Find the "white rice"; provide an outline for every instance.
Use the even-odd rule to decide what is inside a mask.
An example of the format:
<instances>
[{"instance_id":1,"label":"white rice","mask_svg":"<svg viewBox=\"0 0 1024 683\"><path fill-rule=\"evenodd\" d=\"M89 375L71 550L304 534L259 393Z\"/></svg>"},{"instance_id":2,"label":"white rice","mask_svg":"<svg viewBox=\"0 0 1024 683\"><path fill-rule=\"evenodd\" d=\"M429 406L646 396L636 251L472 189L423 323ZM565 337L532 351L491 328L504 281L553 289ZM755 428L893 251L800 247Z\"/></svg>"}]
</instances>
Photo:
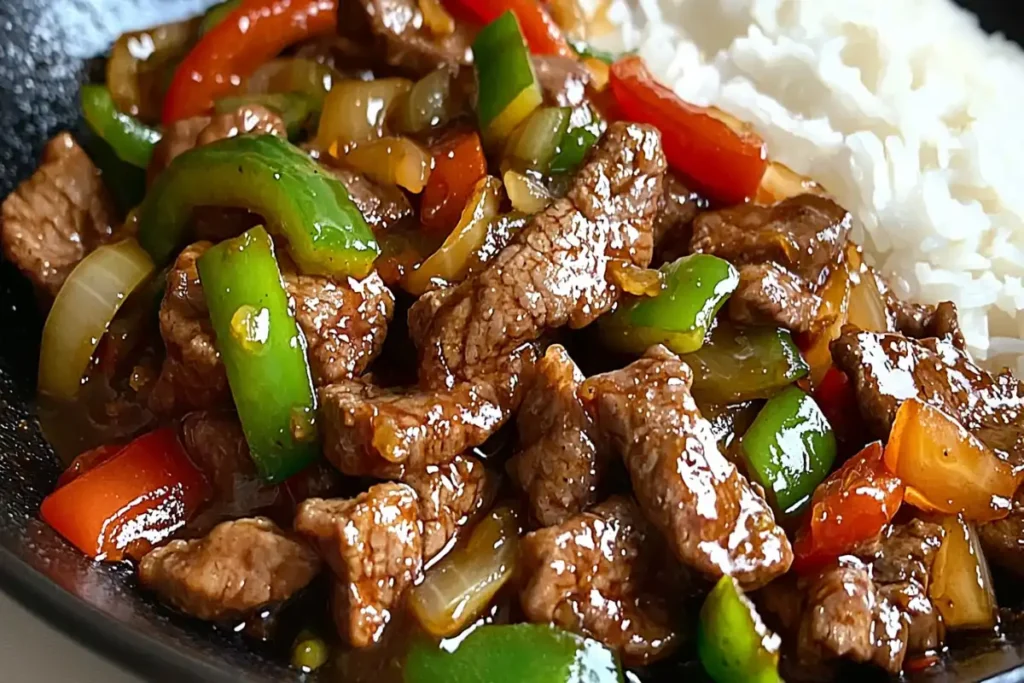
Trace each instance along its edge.
<instances>
[{"instance_id":1,"label":"white rice","mask_svg":"<svg viewBox=\"0 0 1024 683\"><path fill-rule=\"evenodd\" d=\"M619 31L592 41L606 49L637 49L658 77L689 102L715 105L753 124L767 142L769 155L825 186L858 221L855 236L903 295L932 303L955 300L972 353L990 365L1009 365L1024 377L1024 176L1015 169L1024 166L1024 52L1004 38L984 35L973 16L942 0L614 0L608 15Z\"/></svg>"}]
</instances>

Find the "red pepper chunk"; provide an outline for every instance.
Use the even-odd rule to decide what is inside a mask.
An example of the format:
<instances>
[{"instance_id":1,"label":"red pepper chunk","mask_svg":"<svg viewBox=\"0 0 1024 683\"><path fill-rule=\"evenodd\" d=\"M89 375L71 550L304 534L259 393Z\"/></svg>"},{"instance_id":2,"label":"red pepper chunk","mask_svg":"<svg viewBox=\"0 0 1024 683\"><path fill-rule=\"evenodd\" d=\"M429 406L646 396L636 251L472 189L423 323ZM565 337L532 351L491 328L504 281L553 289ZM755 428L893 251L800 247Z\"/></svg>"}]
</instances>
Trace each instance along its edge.
<instances>
[{"instance_id":1,"label":"red pepper chunk","mask_svg":"<svg viewBox=\"0 0 1024 683\"><path fill-rule=\"evenodd\" d=\"M892 519L902 503L904 491L903 483L885 468L883 447L880 442L873 442L829 476L815 491L810 512L794 544L794 568L801 573L812 571L855 549L858 545L876 537Z\"/></svg>"},{"instance_id":2,"label":"red pepper chunk","mask_svg":"<svg viewBox=\"0 0 1024 683\"><path fill-rule=\"evenodd\" d=\"M421 223L427 230L447 235L458 224L462 211L475 185L486 173L486 161L479 136L474 132L467 132L441 141L430 149L434 166L423 192L421 206Z\"/></svg>"},{"instance_id":3,"label":"red pepper chunk","mask_svg":"<svg viewBox=\"0 0 1024 683\"><path fill-rule=\"evenodd\" d=\"M190 462L173 428L161 428L136 439L106 461L85 472L52 493L44 500L41 509L41 518L85 554L99 560L119 561L127 557L137 559L182 527L210 497L209 486L198 469Z\"/></svg>"},{"instance_id":4,"label":"red pepper chunk","mask_svg":"<svg viewBox=\"0 0 1024 683\"><path fill-rule=\"evenodd\" d=\"M470 17L478 23L485 25L497 19L506 11L510 11L516 16L523 36L531 53L539 55L554 55L576 59L577 55L565 39L561 30L551 16L538 0L445 0L444 4L458 17Z\"/></svg>"},{"instance_id":5,"label":"red pepper chunk","mask_svg":"<svg viewBox=\"0 0 1024 683\"><path fill-rule=\"evenodd\" d=\"M688 177L708 197L726 204L742 203L755 195L768 165L764 141L752 131L736 130L722 120L720 113L684 102L668 88L656 81L640 57L630 55L613 64L610 71L610 85L618 105L626 119L656 126L661 133L663 146L671 167Z\"/></svg>"},{"instance_id":6,"label":"red pepper chunk","mask_svg":"<svg viewBox=\"0 0 1024 683\"><path fill-rule=\"evenodd\" d=\"M211 110L215 99L239 87L243 78L248 77L257 67L275 56L290 44L312 37L336 33L338 0L243 0L240 6L204 35L176 69L164 102L161 122L167 125L184 118L204 114Z\"/></svg>"},{"instance_id":7,"label":"red pepper chunk","mask_svg":"<svg viewBox=\"0 0 1024 683\"><path fill-rule=\"evenodd\" d=\"M62 487L87 472L105 462L120 452L124 446L116 444L106 444L84 452L77 456L58 478L56 488Z\"/></svg>"}]
</instances>

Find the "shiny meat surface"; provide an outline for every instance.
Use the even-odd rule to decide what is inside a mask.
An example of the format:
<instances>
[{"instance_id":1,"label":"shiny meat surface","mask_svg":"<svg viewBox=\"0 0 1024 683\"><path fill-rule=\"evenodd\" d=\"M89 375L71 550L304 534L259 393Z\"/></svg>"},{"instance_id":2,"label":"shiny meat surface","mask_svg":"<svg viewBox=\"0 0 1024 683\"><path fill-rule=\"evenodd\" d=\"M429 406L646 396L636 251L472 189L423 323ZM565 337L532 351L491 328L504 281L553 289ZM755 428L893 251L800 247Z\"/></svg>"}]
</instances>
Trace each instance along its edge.
<instances>
[{"instance_id":1,"label":"shiny meat surface","mask_svg":"<svg viewBox=\"0 0 1024 683\"><path fill-rule=\"evenodd\" d=\"M640 665L664 656L671 651L677 639L662 598L655 597L666 588L653 583L652 566L658 561L659 547L639 510L630 499L615 497L586 512L572 517L560 524L532 532L523 538L521 550L524 582L520 598L523 610L529 620L538 623L553 623L563 628L595 638L621 653L627 664Z\"/></svg>"},{"instance_id":2,"label":"shiny meat surface","mask_svg":"<svg viewBox=\"0 0 1024 683\"><path fill-rule=\"evenodd\" d=\"M304 543L294 540L264 517L226 522L217 526L204 538L186 541L176 540L142 557L138 572L141 585L157 593L161 599L187 614L206 620L218 620L243 616L261 606L284 601L309 583L320 570L320 561L315 552Z\"/></svg>"},{"instance_id":3,"label":"shiny meat surface","mask_svg":"<svg viewBox=\"0 0 1024 683\"><path fill-rule=\"evenodd\" d=\"M737 323L748 325L778 325L797 332L808 332L812 329L821 304L821 298L808 288L805 281L774 262L744 265L739 270L739 283L736 290L730 297L727 304L729 317Z\"/></svg>"},{"instance_id":4,"label":"shiny meat surface","mask_svg":"<svg viewBox=\"0 0 1024 683\"><path fill-rule=\"evenodd\" d=\"M579 391L601 434L622 455L643 513L666 538L669 546L680 561L713 579L729 573L748 590L761 586L788 570L793 558L790 544L766 502L718 449L710 423L701 416L689 392L692 381L691 369L665 348L658 345L626 368L586 379Z\"/></svg>"},{"instance_id":5,"label":"shiny meat surface","mask_svg":"<svg viewBox=\"0 0 1024 683\"><path fill-rule=\"evenodd\" d=\"M0 214L0 237L4 257L18 268L40 290L52 298L58 291L71 271L89 252L110 239L116 219L116 209L97 169L88 156L69 133L64 132L51 139L44 149L40 165L32 176L23 182L4 200Z\"/></svg>"},{"instance_id":6,"label":"shiny meat surface","mask_svg":"<svg viewBox=\"0 0 1024 683\"><path fill-rule=\"evenodd\" d=\"M888 327L888 331L897 332L911 338L921 339L933 337L948 341L961 350L966 351L966 343L960 327L956 305L951 302L941 302L936 306L905 301L897 297L883 277L871 268L867 267L869 274L874 277L877 286L885 301Z\"/></svg>"},{"instance_id":7,"label":"shiny meat surface","mask_svg":"<svg viewBox=\"0 0 1024 683\"><path fill-rule=\"evenodd\" d=\"M396 186L378 185L361 174L342 166L331 165L327 167L345 186L351 199L375 233L385 231L404 221L415 217L415 213L407 197L401 189ZM321 159L322 163L331 163L334 159L329 155L324 155Z\"/></svg>"},{"instance_id":8,"label":"shiny meat surface","mask_svg":"<svg viewBox=\"0 0 1024 683\"><path fill-rule=\"evenodd\" d=\"M423 76L439 66L469 64L471 60L470 47L476 31L464 22L456 20L454 32L445 36L434 35L426 23L417 0L360 0L352 7L361 7L363 11L359 13L352 9L346 13L353 21L341 21L340 28L341 34L364 40L367 30L374 38L374 49L378 63L382 62L413 77Z\"/></svg>"},{"instance_id":9,"label":"shiny meat surface","mask_svg":"<svg viewBox=\"0 0 1024 683\"><path fill-rule=\"evenodd\" d=\"M419 517L423 525L422 529L424 561L428 562L453 541L461 528L473 519L493 497L496 482L479 460L470 456L457 455L450 463L439 465L428 465L425 469L406 473L402 480L417 492L418 497Z\"/></svg>"},{"instance_id":10,"label":"shiny meat surface","mask_svg":"<svg viewBox=\"0 0 1024 683\"><path fill-rule=\"evenodd\" d=\"M979 525L977 529L985 556L988 561L1019 577L1024 578L1024 489L1019 489L1012 502L1010 514L1002 519Z\"/></svg>"},{"instance_id":11,"label":"shiny meat surface","mask_svg":"<svg viewBox=\"0 0 1024 683\"><path fill-rule=\"evenodd\" d=\"M663 193L653 228L654 232L654 262L659 264L672 261L689 253L692 236L692 223L700 211L707 209L708 201L691 189L671 171L665 174Z\"/></svg>"},{"instance_id":12,"label":"shiny meat surface","mask_svg":"<svg viewBox=\"0 0 1024 683\"><path fill-rule=\"evenodd\" d=\"M532 517L540 526L557 525L595 504L601 466L592 422L576 392L584 377L563 346L552 345L535 367L532 381L517 416L520 449L509 465L509 471L527 496Z\"/></svg>"},{"instance_id":13,"label":"shiny meat surface","mask_svg":"<svg viewBox=\"0 0 1024 683\"><path fill-rule=\"evenodd\" d=\"M236 496L236 489L255 479L256 472L242 428L236 414L230 411L199 411L187 414L181 421L183 443L189 456L213 486L216 497L220 500L232 501Z\"/></svg>"},{"instance_id":14,"label":"shiny meat surface","mask_svg":"<svg viewBox=\"0 0 1024 683\"><path fill-rule=\"evenodd\" d=\"M535 74L547 100L554 105L561 107L578 107L586 101L586 89L591 80L591 73L579 60L551 55L533 55L532 60Z\"/></svg>"}]
</instances>

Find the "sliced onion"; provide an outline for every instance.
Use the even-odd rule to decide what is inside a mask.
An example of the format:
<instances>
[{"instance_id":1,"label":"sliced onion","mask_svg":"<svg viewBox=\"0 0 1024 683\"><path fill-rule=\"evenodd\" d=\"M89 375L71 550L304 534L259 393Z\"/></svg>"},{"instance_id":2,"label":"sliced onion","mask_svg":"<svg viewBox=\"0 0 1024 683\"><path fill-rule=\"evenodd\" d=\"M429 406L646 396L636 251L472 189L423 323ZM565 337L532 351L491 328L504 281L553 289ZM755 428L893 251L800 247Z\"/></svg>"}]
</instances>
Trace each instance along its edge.
<instances>
[{"instance_id":1,"label":"sliced onion","mask_svg":"<svg viewBox=\"0 0 1024 683\"><path fill-rule=\"evenodd\" d=\"M397 132L406 133L421 133L447 123L457 113L457 106L453 99L452 88L453 73L450 69L443 67L433 71L414 84L406 96L401 98L395 103L390 122Z\"/></svg>"},{"instance_id":2,"label":"sliced onion","mask_svg":"<svg viewBox=\"0 0 1024 683\"><path fill-rule=\"evenodd\" d=\"M599 92L604 90L608 83L610 78L610 68L608 64L603 61L592 57L589 57L582 60L582 64L589 72L591 77L590 84L593 89Z\"/></svg>"},{"instance_id":3,"label":"sliced onion","mask_svg":"<svg viewBox=\"0 0 1024 683\"><path fill-rule=\"evenodd\" d=\"M102 246L86 257L71 273L57 295L46 321L41 340L38 388L41 393L58 399L73 400L77 394L96 347L117 312L130 294L152 274L155 264L135 240L131 238L114 244Z\"/></svg>"},{"instance_id":4,"label":"sliced onion","mask_svg":"<svg viewBox=\"0 0 1024 683\"><path fill-rule=\"evenodd\" d=\"M645 296L654 297L662 292L664 285L664 274L657 269L641 268L626 260L614 259L608 265L608 277L610 281L617 285L625 292L637 296Z\"/></svg>"},{"instance_id":5,"label":"sliced onion","mask_svg":"<svg viewBox=\"0 0 1024 683\"><path fill-rule=\"evenodd\" d=\"M146 30L122 34L112 47L106 70L106 82L116 105L121 112L138 117L145 121L159 120L163 96L167 81L164 77L164 68L169 69L182 56L186 53L198 36L201 17L191 20L162 25Z\"/></svg>"},{"instance_id":6,"label":"sliced onion","mask_svg":"<svg viewBox=\"0 0 1024 683\"><path fill-rule=\"evenodd\" d=\"M523 174L510 170L505 172L503 178L506 190L512 205L515 210L528 214L538 213L546 208L551 202L553 198L544 186L537 181Z\"/></svg>"},{"instance_id":7,"label":"sliced onion","mask_svg":"<svg viewBox=\"0 0 1024 683\"><path fill-rule=\"evenodd\" d=\"M427 573L425 580L411 592L410 603L412 612L427 632L438 637L454 635L483 612L499 589L507 582L514 572L518 551L518 524L512 511L507 508L499 508L488 515L475 527L467 545L455 550Z\"/></svg>"},{"instance_id":8,"label":"sliced onion","mask_svg":"<svg viewBox=\"0 0 1024 683\"><path fill-rule=\"evenodd\" d=\"M821 292L822 304L818 317L828 323L814 334L808 347L803 348L803 356L809 367L809 379L812 387L818 386L833 363L829 344L840 335L842 327L847 322L850 290L849 264L845 261L833 269Z\"/></svg>"},{"instance_id":9,"label":"sliced onion","mask_svg":"<svg viewBox=\"0 0 1024 683\"><path fill-rule=\"evenodd\" d=\"M877 332L886 332L888 328L888 319L885 301L879 289L874 275L863 262L859 247L851 243L846 250L851 285L848 309L848 323L866 331Z\"/></svg>"},{"instance_id":10,"label":"sliced onion","mask_svg":"<svg viewBox=\"0 0 1024 683\"><path fill-rule=\"evenodd\" d=\"M427 183L432 165L432 155L409 139L402 137L384 137L348 149L346 153L341 153L336 145L332 145L331 154L378 183L397 185L417 194L421 192Z\"/></svg>"},{"instance_id":11,"label":"sliced onion","mask_svg":"<svg viewBox=\"0 0 1024 683\"><path fill-rule=\"evenodd\" d=\"M578 0L551 0L548 4L548 9L554 21L562 31L577 39L581 40L586 38L586 16Z\"/></svg>"},{"instance_id":12,"label":"sliced onion","mask_svg":"<svg viewBox=\"0 0 1024 683\"><path fill-rule=\"evenodd\" d=\"M297 58L277 58L263 64L246 80L246 91L251 94L262 94L299 92L313 97L319 106L323 103L326 96L332 89L336 74L330 67L319 63L311 59Z\"/></svg>"},{"instance_id":13,"label":"sliced onion","mask_svg":"<svg viewBox=\"0 0 1024 683\"><path fill-rule=\"evenodd\" d=\"M423 17L424 24L433 35L439 37L445 37L452 34L455 29L455 22L453 17L444 7L439 0L418 0L418 5Z\"/></svg>"},{"instance_id":14,"label":"sliced onion","mask_svg":"<svg viewBox=\"0 0 1024 683\"><path fill-rule=\"evenodd\" d=\"M501 182L492 176L484 176L474 187L473 191L462 212L459 223L438 250L432 254L415 270L407 274L402 284L407 291L417 296L430 289L433 284L456 282L464 278L473 256L485 242L489 227L499 211L501 199Z\"/></svg>"},{"instance_id":15,"label":"sliced onion","mask_svg":"<svg viewBox=\"0 0 1024 683\"><path fill-rule=\"evenodd\" d=\"M412 81L400 78L387 78L368 81L349 79L337 81L324 101L316 142L321 149L326 149L335 143L345 146L375 139L384 135L384 126L389 110L396 99L408 92L412 86Z\"/></svg>"},{"instance_id":16,"label":"sliced onion","mask_svg":"<svg viewBox=\"0 0 1024 683\"><path fill-rule=\"evenodd\" d=\"M990 629L996 625L997 607L992 577L976 530L959 516L947 516L941 521L945 532L944 540L935 560L929 592L930 598L943 617L947 628L954 630L961 629Z\"/></svg>"},{"instance_id":17,"label":"sliced onion","mask_svg":"<svg viewBox=\"0 0 1024 683\"><path fill-rule=\"evenodd\" d=\"M824 194L824 190L816 183L808 178L801 176L779 162L770 162L763 176L755 198L755 203L766 205L774 204L788 198L804 194Z\"/></svg>"},{"instance_id":18,"label":"sliced onion","mask_svg":"<svg viewBox=\"0 0 1024 683\"><path fill-rule=\"evenodd\" d=\"M546 172L569 125L571 110L567 107L540 107L514 131L506 144L503 157L503 166L518 170L532 170Z\"/></svg>"}]
</instances>

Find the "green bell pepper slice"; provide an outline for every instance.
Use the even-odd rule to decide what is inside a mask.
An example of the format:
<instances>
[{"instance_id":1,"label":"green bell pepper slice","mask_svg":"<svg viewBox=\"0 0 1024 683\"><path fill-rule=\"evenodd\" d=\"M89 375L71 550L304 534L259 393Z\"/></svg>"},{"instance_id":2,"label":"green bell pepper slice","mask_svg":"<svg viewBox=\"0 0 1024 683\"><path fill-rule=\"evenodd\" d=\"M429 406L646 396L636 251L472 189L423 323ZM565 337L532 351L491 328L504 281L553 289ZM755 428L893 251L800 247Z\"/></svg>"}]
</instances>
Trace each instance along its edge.
<instances>
[{"instance_id":1,"label":"green bell pepper slice","mask_svg":"<svg viewBox=\"0 0 1024 683\"><path fill-rule=\"evenodd\" d=\"M372 232L342 183L296 147L274 135L232 137L192 149L176 157L151 188L139 210L139 241L158 265L166 263L187 239L186 230L193 208L210 205L246 208L262 215L271 231L287 239L290 254L303 273L335 277L364 277L369 273L380 251Z\"/></svg>"},{"instance_id":2,"label":"green bell pepper slice","mask_svg":"<svg viewBox=\"0 0 1024 683\"><path fill-rule=\"evenodd\" d=\"M109 145L120 159L136 167L144 169L148 166L156 143L161 139L161 133L131 116L118 111L108 89L101 85L85 85L81 87L80 97L84 118L93 131Z\"/></svg>"},{"instance_id":3,"label":"green bell pepper slice","mask_svg":"<svg viewBox=\"0 0 1024 683\"><path fill-rule=\"evenodd\" d=\"M238 95L221 98L216 101L214 106L216 113L228 113L236 111L241 106L254 104L263 106L280 115L286 127L289 139L295 139L300 135L317 110L316 103L312 97L303 93L293 92L291 93L270 93Z\"/></svg>"},{"instance_id":4,"label":"green bell pepper slice","mask_svg":"<svg viewBox=\"0 0 1024 683\"><path fill-rule=\"evenodd\" d=\"M684 354L695 352L702 347L708 329L718 311L738 285L739 279L737 270L725 260L706 254L691 254L660 268L665 280L663 290L657 296L636 299L599 320L599 327L605 340L611 347L625 352L642 353L653 344L664 344L674 352Z\"/></svg>"},{"instance_id":5,"label":"green bell pepper slice","mask_svg":"<svg viewBox=\"0 0 1024 683\"><path fill-rule=\"evenodd\" d=\"M762 409L742 439L741 447L752 476L771 494L779 511L787 515L798 512L811 498L815 489L830 472L836 456L836 440L830 424L813 398L795 386L791 386L769 400Z\"/></svg>"},{"instance_id":6,"label":"green bell pepper slice","mask_svg":"<svg viewBox=\"0 0 1024 683\"><path fill-rule=\"evenodd\" d=\"M542 91L534 70L530 56L515 16L511 11L506 11L498 18L483 28L478 34L472 46L478 89L477 111L480 129L485 143L492 146L505 140L543 101Z\"/></svg>"},{"instance_id":7,"label":"green bell pepper slice","mask_svg":"<svg viewBox=\"0 0 1024 683\"><path fill-rule=\"evenodd\" d=\"M700 613L697 641L698 657L706 672L715 683L783 683L777 669L781 640L763 624L754 606L730 576L723 576L706 598Z\"/></svg>"},{"instance_id":8,"label":"green bell pepper slice","mask_svg":"<svg viewBox=\"0 0 1024 683\"><path fill-rule=\"evenodd\" d=\"M622 683L623 675L616 655L599 642L546 625L516 624L512 625L485 625L473 630L451 653L431 643L418 641L411 647L405 663L404 683L606 683Z\"/></svg>"},{"instance_id":9,"label":"green bell pepper slice","mask_svg":"<svg viewBox=\"0 0 1024 683\"><path fill-rule=\"evenodd\" d=\"M197 266L216 339L216 346L224 363L230 388L250 451L258 472L265 481L276 484L304 469L320 456L316 424L316 397L306 353L306 344L292 313L270 237L263 227L256 227L239 236L214 246L200 257Z\"/></svg>"}]
</instances>

